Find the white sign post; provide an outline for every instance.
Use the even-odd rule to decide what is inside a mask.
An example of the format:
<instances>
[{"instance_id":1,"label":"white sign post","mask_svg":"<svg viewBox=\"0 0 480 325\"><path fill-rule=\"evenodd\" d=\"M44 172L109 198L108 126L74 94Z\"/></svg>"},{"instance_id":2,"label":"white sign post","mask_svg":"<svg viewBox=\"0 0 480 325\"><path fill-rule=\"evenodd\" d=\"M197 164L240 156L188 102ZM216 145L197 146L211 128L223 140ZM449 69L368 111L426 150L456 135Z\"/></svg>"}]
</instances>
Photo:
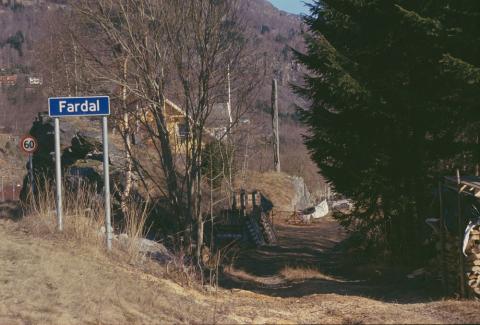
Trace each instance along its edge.
<instances>
[{"instance_id":1,"label":"white sign post","mask_svg":"<svg viewBox=\"0 0 480 325\"><path fill-rule=\"evenodd\" d=\"M111 250L113 233L111 225L110 179L109 178L109 161L108 138L108 115L110 115L110 99L106 96L98 97L76 97L54 98L49 98L49 115L55 119L55 154L56 176L57 221L59 231L63 231L62 206L62 191L61 168L60 143L60 133L59 118L71 116L102 116L102 122L103 151L104 177L105 211L106 244L108 250Z\"/></svg>"},{"instance_id":2,"label":"white sign post","mask_svg":"<svg viewBox=\"0 0 480 325\"><path fill-rule=\"evenodd\" d=\"M56 205L57 227L58 231L63 231L63 215L62 192L62 186L61 167L61 163L60 140L60 125L59 118L55 116L54 121L54 127L55 149L55 169L56 181L55 179L56 185Z\"/></svg>"},{"instance_id":3,"label":"white sign post","mask_svg":"<svg viewBox=\"0 0 480 325\"><path fill-rule=\"evenodd\" d=\"M112 238L111 215L110 190L109 169L109 159L108 136L108 127L107 116L102 116L103 144L103 149L104 153L103 157L104 173L104 181L105 203L105 225L106 231L107 249L111 251L112 245Z\"/></svg>"}]
</instances>

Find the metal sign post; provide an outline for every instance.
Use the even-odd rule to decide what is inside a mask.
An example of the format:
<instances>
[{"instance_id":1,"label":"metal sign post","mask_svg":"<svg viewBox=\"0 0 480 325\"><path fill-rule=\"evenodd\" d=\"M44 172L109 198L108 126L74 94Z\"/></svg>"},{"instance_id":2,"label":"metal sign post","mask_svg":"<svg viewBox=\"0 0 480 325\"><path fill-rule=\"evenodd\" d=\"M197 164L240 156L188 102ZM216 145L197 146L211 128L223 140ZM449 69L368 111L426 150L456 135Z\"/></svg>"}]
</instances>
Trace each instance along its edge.
<instances>
[{"instance_id":1,"label":"metal sign post","mask_svg":"<svg viewBox=\"0 0 480 325\"><path fill-rule=\"evenodd\" d=\"M55 119L55 150L56 174L57 216L58 228L61 232L63 228L62 211L62 194L61 167L60 144L60 135L59 118L71 116L102 116L102 132L104 157L103 155L104 173L105 214L105 223L106 241L107 249L111 251L113 233L111 225L110 179L109 176L109 161L108 138L108 115L110 115L110 99L106 96L101 96L97 97L81 97L49 98L49 115Z\"/></svg>"},{"instance_id":2,"label":"metal sign post","mask_svg":"<svg viewBox=\"0 0 480 325\"><path fill-rule=\"evenodd\" d=\"M110 190L109 165L109 159L108 136L108 125L107 116L103 116L102 119L103 150L104 152L103 158L104 172L104 181L105 203L105 223L106 233L107 249L111 251L112 243L112 238L111 215Z\"/></svg>"},{"instance_id":3,"label":"metal sign post","mask_svg":"<svg viewBox=\"0 0 480 325\"><path fill-rule=\"evenodd\" d=\"M33 195L35 191L34 173L33 172L33 156L31 153L29 156L29 174L31 190L31 194Z\"/></svg>"},{"instance_id":4,"label":"metal sign post","mask_svg":"<svg viewBox=\"0 0 480 325\"><path fill-rule=\"evenodd\" d=\"M62 187L61 168L61 164L60 141L60 126L59 119L57 116L54 120L54 127L55 135L54 133L55 143L55 169L56 181L55 179L56 185L56 205L57 227L58 231L63 231L63 216L62 193Z\"/></svg>"},{"instance_id":5,"label":"metal sign post","mask_svg":"<svg viewBox=\"0 0 480 325\"><path fill-rule=\"evenodd\" d=\"M33 153L35 153L38 149L38 144L37 140L33 137L29 135L27 135L22 138L20 142L20 146L23 152L27 153L29 157L28 169L29 173L30 187L31 193L33 196L34 190L34 183L33 162Z\"/></svg>"}]
</instances>

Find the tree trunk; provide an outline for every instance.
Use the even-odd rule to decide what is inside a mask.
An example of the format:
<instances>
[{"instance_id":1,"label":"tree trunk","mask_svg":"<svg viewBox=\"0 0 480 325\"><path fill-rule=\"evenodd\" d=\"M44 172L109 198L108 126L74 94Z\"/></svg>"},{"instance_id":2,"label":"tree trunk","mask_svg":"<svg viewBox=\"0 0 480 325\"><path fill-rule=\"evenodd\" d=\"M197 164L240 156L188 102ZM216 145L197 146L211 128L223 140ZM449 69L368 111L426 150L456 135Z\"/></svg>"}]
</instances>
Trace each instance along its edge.
<instances>
[{"instance_id":1,"label":"tree trunk","mask_svg":"<svg viewBox=\"0 0 480 325\"><path fill-rule=\"evenodd\" d=\"M122 94L123 118L123 124L122 131L124 139L125 148L126 154L125 183L125 187L121 195L121 209L124 216L128 213L127 201L131 193L133 173L132 174L133 166L133 161L131 155L132 146L131 145L131 133L129 125L129 117L127 103L127 88L125 84L122 88ZM124 81L126 84L127 76L128 58L125 58L124 65Z\"/></svg>"},{"instance_id":2,"label":"tree trunk","mask_svg":"<svg viewBox=\"0 0 480 325\"><path fill-rule=\"evenodd\" d=\"M182 208L182 205L179 199L179 195L176 171L173 159L172 147L170 142L170 138L168 132L167 124L165 120L164 111L165 105L166 103L165 98L162 94L159 99L160 107L156 105L152 108L152 112L155 118L156 127L158 131L158 136L160 143L161 157L162 167L166 177L167 187L170 204L174 210L174 211L184 223L184 212Z\"/></svg>"},{"instance_id":3,"label":"tree trunk","mask_svg":"<svg viewBox=\"0 0 480 325\"><path fill-rule=\"evenodd\" d=\"M272 112L271 110L272 117L273 139L274 161L274 168L277 173L281 171L280 163L279 144L279 130L278 111L278 107L277 84L277 80L274 79L272 82Z\"/></svg>"}]
</instances>

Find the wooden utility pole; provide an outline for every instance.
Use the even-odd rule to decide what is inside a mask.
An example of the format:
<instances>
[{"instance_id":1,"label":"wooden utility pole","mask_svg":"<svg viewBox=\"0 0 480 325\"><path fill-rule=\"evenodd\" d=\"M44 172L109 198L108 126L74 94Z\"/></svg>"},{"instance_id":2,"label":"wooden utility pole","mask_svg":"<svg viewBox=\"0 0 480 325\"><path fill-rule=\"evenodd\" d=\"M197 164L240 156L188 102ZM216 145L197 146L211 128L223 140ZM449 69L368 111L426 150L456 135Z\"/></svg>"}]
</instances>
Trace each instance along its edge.
<instances>
[{"instance_id":1,"label":"wooden utility pole","mask_svg":"<svg viewBox=\"0 0 480 325\"><path fill-rule=\"evenodd\" d=\"M278 107L277 84L277 80L273 78L272 85L272 108L271 112L272 116L273 141L274 157L274 167L275 171L280 172L281 170L280 164L279 143L279 130L278 111Z\"/></svg>"},{"instance_id":2,"label":"wooden utility pole","mask_svg":"<svg viewBox=\"0 0 480 325\"><path fill-rule=\"evenodd\" d=\"M230 65L228 65L227 68L227 90L228 94L227 111L229 119L228 131L230 134L230 129L231 129L233 122L232 114L231 109L231 90L230 71Z\"/></svg>"}]
</instances>

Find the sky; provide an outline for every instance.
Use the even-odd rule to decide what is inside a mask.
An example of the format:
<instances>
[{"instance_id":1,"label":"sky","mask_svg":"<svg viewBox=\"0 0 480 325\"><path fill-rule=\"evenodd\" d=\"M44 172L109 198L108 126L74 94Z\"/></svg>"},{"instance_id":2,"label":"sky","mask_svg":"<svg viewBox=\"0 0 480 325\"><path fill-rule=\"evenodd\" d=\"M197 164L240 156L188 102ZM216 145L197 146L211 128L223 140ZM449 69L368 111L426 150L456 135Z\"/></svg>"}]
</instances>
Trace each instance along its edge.
<instances>
[{"instance_id":1,"label":"sky","mask_svg":"<svg viewBox=\"0 0 480 325\"><path fill-rule=\"evenodd\" d=\"M273 5L280 9L290 13L299 14L304 13L304 14L308 13L308 9L309 8L304 5L305 2L309 3L313 2L310 0L269 0Z\"/></svg>"}]
</instances>

